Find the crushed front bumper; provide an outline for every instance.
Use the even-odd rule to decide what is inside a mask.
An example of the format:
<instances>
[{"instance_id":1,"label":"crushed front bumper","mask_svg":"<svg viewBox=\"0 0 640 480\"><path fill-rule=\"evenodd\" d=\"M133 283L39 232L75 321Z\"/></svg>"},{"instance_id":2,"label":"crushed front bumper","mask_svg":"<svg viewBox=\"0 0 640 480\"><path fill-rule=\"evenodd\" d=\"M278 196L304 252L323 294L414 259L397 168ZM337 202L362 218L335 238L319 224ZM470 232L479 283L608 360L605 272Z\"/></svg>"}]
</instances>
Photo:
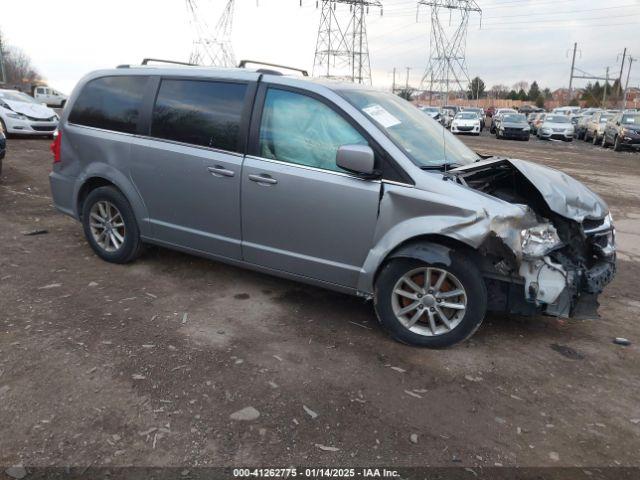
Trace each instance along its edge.
<instances>
[{"instance_id":1,"label":"crushed front bumper","mask_svg":"<svg viewBox=\"0 0 640 480\"><path fill-rule=\"evenodd\" d=\"M542 258L523 261L520 272L525 280L525 294L528 301L540 307L543 313L561 317L571 317L580 312L581 316L587 314L592 317L597 317L597 297L614 278L616 271L615 231L609 216L596 225L583 229L586 248L584 253L587 263L562 250L550 254Z\"/></svg>"}]
</instances>

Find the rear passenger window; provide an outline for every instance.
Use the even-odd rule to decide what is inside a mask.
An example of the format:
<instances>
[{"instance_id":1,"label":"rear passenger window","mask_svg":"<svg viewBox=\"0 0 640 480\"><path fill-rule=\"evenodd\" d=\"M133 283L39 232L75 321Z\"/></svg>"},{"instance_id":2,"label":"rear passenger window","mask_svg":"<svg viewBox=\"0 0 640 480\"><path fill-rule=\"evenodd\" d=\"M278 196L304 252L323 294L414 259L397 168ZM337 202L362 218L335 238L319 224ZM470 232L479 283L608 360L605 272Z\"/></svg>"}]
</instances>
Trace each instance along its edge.
<instances>
[{"instance_id":1,"label":"rear passenger window","mask_svg":"<svg viewBox=\"0 0 640 480\"><path fill-rule=\"evenodd\" d=\"M116 131L126 133L136 133L141 104L148 77L144 76L115 76L96 79L86 84L75 103L69 117L69 122L76 124Z\"/></svg>"},{"instance_id":2,"label":"rear passenger window","mask_svg":"<svg viewBox=\"0 0 640 480\"><path fill-rule=\"evenodd\" d=\"M247 84L191 80L163 80L157 98L153 113L151 135L155 137L224 150L238 152L240 123Z\"/></svg>"}]
</instances>

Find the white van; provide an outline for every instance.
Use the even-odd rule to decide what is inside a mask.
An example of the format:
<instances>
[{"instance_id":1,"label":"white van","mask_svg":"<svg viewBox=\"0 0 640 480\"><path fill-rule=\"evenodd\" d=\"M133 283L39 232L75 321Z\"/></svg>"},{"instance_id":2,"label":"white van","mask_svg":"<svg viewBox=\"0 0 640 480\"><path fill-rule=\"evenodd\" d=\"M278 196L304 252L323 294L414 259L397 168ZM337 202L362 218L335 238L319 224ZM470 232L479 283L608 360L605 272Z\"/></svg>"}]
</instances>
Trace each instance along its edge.
<instances>
[{"instance_id":1,"label":"white van","mask_svg":"<svg viewBox=\"0 0 640 480\"><path fill-rule=\"evenodd\" d=\"M46 104L47 106L63 108L68 98L68 96L59 92L52 88L45 86L37 86L33 92L33 96L38 102Z\"/></svg>"}]
</instances>

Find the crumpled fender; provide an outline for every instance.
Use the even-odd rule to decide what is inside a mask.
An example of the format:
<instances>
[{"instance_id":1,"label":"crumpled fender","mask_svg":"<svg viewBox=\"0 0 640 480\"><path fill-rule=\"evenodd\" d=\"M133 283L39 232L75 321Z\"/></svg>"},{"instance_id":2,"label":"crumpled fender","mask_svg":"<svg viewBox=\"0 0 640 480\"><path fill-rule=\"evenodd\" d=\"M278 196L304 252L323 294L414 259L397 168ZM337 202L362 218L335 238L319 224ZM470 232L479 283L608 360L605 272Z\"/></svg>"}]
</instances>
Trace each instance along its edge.
<instances>
[{"instance_id":1,"label":"crumpled fender","mask_svg":"<svg viewBox=\"0 0 640 480\"><path fill-rule=\"evenodd\" d=\"M467 245L473 249L478 249L490 235L495 235L517 253L520 241L519 233L522 228L527 228L537 223L535 216L531 211L478 193L473 190L464 188L453 182L440 180L428 186L429 190L422 188L410 188L385 185L385 190L380 205L380 213L373 245L361 269L357 289L362 295L372 295L376 272L392 252L400 246L402 254L407 257L410 253L423 255L429 258L436 254L434 249L417 249L411 240L428 235L437 235L447 237ZM444 255L441 249L439 254Z\"/></svg>"}]
</instances>

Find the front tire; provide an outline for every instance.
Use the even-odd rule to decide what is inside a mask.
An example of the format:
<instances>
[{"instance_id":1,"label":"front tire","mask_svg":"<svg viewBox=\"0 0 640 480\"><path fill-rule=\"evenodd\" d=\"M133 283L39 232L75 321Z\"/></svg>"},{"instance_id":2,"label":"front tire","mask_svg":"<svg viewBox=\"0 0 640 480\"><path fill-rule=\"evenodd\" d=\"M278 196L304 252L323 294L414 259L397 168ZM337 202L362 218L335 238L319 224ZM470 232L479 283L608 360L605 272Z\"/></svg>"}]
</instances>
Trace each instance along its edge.
<instances>
[{"instance_id":1,"label":"front tire","mask_svg":"<svg viewBox=\"0 0 640 480\"><path fill-rule=\"evenodd\" d=\"M114 187L107 186L94 189L89 194L83 204L82 213L82 221L85 235L89 244L97 255L106 261L119 264L129 263L139 256L142 245L138 226L132 208L128 201L120 191Z\"/></svg>"},{"instance_id":2,"label":"front tire","mask_svg":"<svg viewBox=\"0 0 640 480\"><path fill-rule=\"evenodd\" d=\"M622 151L622 145L620 139L620 138L617 134L614 140L613 149L617 152Z\"/></svg>"},{"instance_id":3,"label":"front tire","mask_svg":"<svg viewBox=\"0 0 640 480\"><path fill-rule=\"evenodd\" d=\"M411 258L396 258L385 265L379 275L376 283L374 300L376 313L381 324L394 339L407 344L430 348L443 348L451 346L468 338L478 329L484 318L487 306L487 295L485 283L476 265L467 257L456 252L451 252L449 265L437 262L430 264Z\"/></svg>"}]
</instances>

